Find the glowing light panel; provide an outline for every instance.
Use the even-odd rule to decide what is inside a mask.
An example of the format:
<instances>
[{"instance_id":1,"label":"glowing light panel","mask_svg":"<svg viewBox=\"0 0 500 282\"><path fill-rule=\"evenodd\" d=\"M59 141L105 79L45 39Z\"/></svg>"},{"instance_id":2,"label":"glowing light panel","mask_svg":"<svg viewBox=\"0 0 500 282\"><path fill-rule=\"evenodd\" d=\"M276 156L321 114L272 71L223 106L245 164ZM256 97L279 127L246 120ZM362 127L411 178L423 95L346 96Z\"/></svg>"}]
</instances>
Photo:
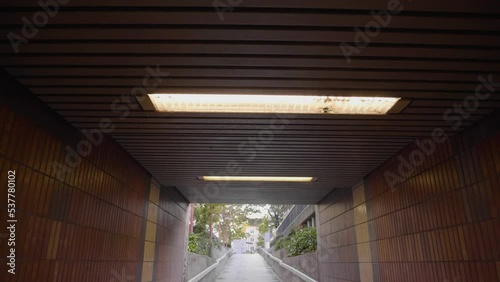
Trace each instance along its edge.
<instances>
[{"instance_id":1,"label":"glowing light panel","mask_svg":"<svg viewBox=\"0 0 500 282\"><path fill-rule=\"evenodd\" d=\"M386 114L401 98L381 97L350 97L328 96L301 96L279 95L266 95L212 94L148 94L156 110L162 112L194 112L217 113L283 113L306 114L357 114L380 115Z\"/></svg>"},{"instance_id":2,"label":"glowing light panel","mask_svg":"<svg viewBox=\"0 0 500 282\"><path fill-rule=\"evenodd\" d=\"M274 177L260 176L203 176L198 178L201 180L208 181L231 181L254 182L311 182L317 179L313 177L278 177L272 176Z\"/></svg>"}]
</instances>

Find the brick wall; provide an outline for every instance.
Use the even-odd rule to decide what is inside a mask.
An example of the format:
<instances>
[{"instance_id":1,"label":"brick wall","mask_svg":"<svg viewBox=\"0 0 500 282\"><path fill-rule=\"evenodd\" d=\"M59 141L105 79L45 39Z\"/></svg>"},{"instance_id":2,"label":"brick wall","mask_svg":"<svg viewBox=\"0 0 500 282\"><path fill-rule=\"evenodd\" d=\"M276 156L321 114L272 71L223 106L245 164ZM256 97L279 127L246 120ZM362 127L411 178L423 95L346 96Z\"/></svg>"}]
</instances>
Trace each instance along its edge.
<instances>
[{"instance_id":1,"label":"brick wall","mask_svg":"<svg viewBox=\"0 0 500 282\"><path fill-rule=\"evenodd\" d=\"M500 131L498 127L500 114L497 112L483 122L440 144L420 161L413 152L420 147L413 143L373 172L352 189L336 190L319 203L320 216L321 274L322 281L377 281L390 282L394 281L479 282L500 282ZM401 158L415 160L414 170L402 167L402 174L398 173L398 166L402 163ZM394 174L401 178L394 182Z\"/></svg>"},{"instance_id":2,"label":"brick wall","mask_svg":"<svg viewBox=\"0 0 500 282\"><path fill-rule=\"evenodd\" d=\"M1 89L0 110L0 203L0 281L142 281L182 281L184 239L186 203L174 188L168 189L153 185L147 172L116 143L108 138L92 149L92 153L68 173L61 174L54 164L63 163L67 153L65 149L67 145L75 147L78 141L84 140L82 136L32 97L17 85L10 83ZM7 274L6 257L9 251L6 243L7 199L7 170L16 170L16 275ZM37 111L35 117L24 111L19 101L26 102L27 106ZM4 98L8 95L20 95L18 102ZM45 127L41 120L49 121ZM152 229L155 233L154 239L151 234ZM153 242L151 251L149 241Z\"/></svg>"}]
</instances>

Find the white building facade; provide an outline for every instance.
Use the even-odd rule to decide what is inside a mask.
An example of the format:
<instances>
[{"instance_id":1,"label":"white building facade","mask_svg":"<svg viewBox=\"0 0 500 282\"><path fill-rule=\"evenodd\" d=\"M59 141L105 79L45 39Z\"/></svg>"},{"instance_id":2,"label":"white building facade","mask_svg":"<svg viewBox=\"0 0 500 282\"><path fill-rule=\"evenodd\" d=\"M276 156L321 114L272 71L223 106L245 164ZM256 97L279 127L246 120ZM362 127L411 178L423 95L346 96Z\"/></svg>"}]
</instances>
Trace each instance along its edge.
<instances>
[{"instance_id":1,"label":"white building facade","mask_svg":"<svg viewBox=\"0 0 500 282\"><path fill-rule=\"evenodd\" d=\"M245 232L246 236L247 250L249 252L253 252L257 251L259 236L260 235L259 232L258 227L254 226L250 226L248 227L247 227Z\"/></svg>"},{"instance_id":2,"label":"white building facade","mask_svg":"<svg viewBox=\"0 0 500 282\"><path fill-rule=\"evenodd\" d=\"M259 238L260 234L258 230L258 227L254 226L250 226L246 228L245 232L246 238L241 239L232 241L231 246L233 250L233 252L239 254L252 253L257 251L258 243Z\"/></svg>"}]
</instances>

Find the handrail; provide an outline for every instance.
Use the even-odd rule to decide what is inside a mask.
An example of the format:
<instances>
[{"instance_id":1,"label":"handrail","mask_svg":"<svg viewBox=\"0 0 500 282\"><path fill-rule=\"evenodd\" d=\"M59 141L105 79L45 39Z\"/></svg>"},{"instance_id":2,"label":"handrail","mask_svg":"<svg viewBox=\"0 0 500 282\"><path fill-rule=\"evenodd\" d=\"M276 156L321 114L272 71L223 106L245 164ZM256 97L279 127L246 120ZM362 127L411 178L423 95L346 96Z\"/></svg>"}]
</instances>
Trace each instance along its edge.
<instances>
[{"instance_id":1,"label":"handrail","mask_svg":"<svg viewBox=\"0 0 500 282\"><path fill-rule=\"evenodd\" d=\"M279 263L280 265L281 266L288 270L303 280L307 282L317 282L317 281L307 275L296 269L283 262L281 259L275 257L264 249L260 249L264 252L272 259Z\"/></svg>"},{"instance_id":2,"label":"handrail","mask_svg":"<svg viewBox=\"0 0 500 282\"><path fill-rule=\"evenodd\" d=\"M230 253L234 250L229 250L228 252L223 255L223 256L216 260L216 262L206 269L188 281L189 282L197 282L201 280L203 278L219 265L222 260Z\"/></svg>"}]
</instances>

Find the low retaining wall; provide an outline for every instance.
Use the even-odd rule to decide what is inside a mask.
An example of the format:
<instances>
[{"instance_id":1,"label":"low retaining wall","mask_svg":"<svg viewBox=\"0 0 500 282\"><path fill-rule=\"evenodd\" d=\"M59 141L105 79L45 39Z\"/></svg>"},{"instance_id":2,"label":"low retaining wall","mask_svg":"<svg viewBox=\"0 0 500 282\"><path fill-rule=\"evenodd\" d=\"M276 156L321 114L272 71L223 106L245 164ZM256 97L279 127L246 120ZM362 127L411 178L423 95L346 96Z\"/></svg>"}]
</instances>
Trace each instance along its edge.
<instances>
[{"instance_id":1,"label":"low retaining wall","mask_svg":"<svg viewBox=\"0 0 500 282\"><path fill-rule=\"evenodd\" d=\"M317 281L319 280L319 273L318 260L317 253L314 253L288 258L286 250L279 250L270 254L275 257L282 260L282 262L292 267L313 279ZM304 280L291 271L284 267L277 261L273 259L262 250L260 252L268 264L272 267L274 271L279 277L282 281L291 282L303 282Z\"/></svg>"},{"instance_id":2,"label":"low retaining wall","mask_svg":"<svg viewBox=\"0 0 500 282\"><path fill-rule=\"evenodd\" d=\"M224 247L220 249L216 248L211 249L211 253L213 257L205 256L189 252L187 256L187 266L186 270L185 281L189 281L208 268L216 263L218 259L222 257L231 250ZM232 253L231 252L225 257L219 261L219 265L209 273L203 277L200 281L205 282L211 282L215 281L222 271L230 258Z\"/></svg>"},{"instance_id":3,"label":"low retaining wall","mask_svg":"<svg viewBox=\"0 0 500 282\"><path fill-rule=\"evenodd\" d=\"M188 262L187 263L187 270L186 277L185 281L188 281L215 263L216 263L216 259L210 257L188 252L187 257Z\"/></svg>"},{"instance_id":4,"label":"low retaining wall","mask_svg":"<svg viewBox=\"0 0 500 282\"><path fill-rule=\"evenodd\" d=\"M319 272L318 253L310 253L312 254L307 254L299 256L287 258L282 259L284 263L296 269L317 281L319 280ZM283 281L289 281L284 279L283 279Z\"/></svg>"}]
</instances>

